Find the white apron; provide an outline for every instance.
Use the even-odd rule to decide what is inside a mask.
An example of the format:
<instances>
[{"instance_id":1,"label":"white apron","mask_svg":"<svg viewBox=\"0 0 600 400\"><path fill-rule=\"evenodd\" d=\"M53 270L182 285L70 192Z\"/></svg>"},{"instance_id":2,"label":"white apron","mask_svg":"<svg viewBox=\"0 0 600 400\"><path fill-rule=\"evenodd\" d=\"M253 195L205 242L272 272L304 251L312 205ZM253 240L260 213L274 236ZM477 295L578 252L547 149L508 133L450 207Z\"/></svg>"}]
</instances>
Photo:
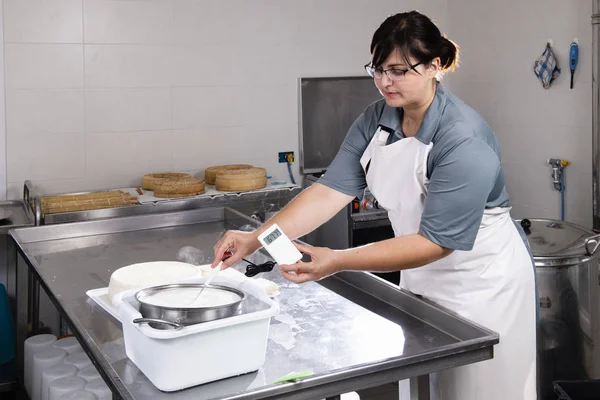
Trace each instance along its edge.
<instances>
[{"instance_id":1,"label":"white apron","mask_svg":"<svg viewBox=\"0 0 600 400\"><path fill-rule=\"evenodd\" d=\"M536 398L536 328L534 272L530 256L509 214L509 208L486 209L472 251L455 251L447 257L422 267L401 272L401 287L437 303L499 334L500 343L494 347L493 359L432 374L431 380L432 398L444 400L528 400ZM367 148L360 161L365 170L368 187L383 208L387 210L396 236L418 233L428 189L427 160L432 144L426 145L411 136L386 146L389 133L379 128Z\"/></svg>"}]
</instances>

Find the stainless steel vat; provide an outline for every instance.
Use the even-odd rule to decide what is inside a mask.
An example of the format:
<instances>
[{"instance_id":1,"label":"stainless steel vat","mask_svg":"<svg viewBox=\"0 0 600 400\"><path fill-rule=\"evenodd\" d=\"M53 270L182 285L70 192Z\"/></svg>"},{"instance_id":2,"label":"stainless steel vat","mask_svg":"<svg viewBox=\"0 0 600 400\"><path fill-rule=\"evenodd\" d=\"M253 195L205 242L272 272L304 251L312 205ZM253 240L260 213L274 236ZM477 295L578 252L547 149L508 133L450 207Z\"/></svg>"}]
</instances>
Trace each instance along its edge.
<instances>
[{"instance_id":1,"label":"stainless steel vat","mask_svg":"<svg viewBox=\"0 0 600 400\"><path fill-rule=\"evenodd\" d=\"M547 219L524 219L520 222L524 229L531 247L536 267L537 283L540 306L538 330L538 394L540 400L555 399L552 388L552 380L586 379L600 379L600 322L598 289L599 281L598 258L593 255L598 246L598 237L591 231L584 228L567 222Z\"/></svg>"}]
</instances>

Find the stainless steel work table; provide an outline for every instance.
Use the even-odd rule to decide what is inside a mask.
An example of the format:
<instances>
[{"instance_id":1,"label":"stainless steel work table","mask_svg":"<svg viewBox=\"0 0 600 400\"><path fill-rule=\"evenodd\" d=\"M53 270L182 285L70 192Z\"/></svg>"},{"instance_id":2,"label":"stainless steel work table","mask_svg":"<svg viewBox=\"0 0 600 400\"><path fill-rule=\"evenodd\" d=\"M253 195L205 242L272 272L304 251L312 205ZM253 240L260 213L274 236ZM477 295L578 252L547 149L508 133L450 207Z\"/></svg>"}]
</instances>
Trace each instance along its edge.
<instances>
[{"instance_id":1,"label":"stainless steel work table","mask_svg":"<svg viewBox=\"0 0 600 400\"><path fill-rule=\"evenodd\" d=\"M158 391L126 356L120 323L84 294L88 289L107 287L111 272L122 266L137 262L174 259L180 247L191 245L205 251L208 263L212 256L212 248L221 232L256 222L227 207L163 214L147 215L99 221L16 229L10 232L20 253L76 335L113 392L113 398L140 399L313 399L331 398L346 392L377 386L407 378L425 376L432 372L488 359L493 356L493 345L498 343L498 335L399 289L391 284L368 273L341 273L316 283L296 285L284 280L277 269L263 276L280 284L281 313L272 319L265 363L260 371L171 393ZM298 383L272 384L274 380L293 371L311 370L315 374ZM19 276L27 276L26 267L19 265Z\"/></svg>"}]
</instances>

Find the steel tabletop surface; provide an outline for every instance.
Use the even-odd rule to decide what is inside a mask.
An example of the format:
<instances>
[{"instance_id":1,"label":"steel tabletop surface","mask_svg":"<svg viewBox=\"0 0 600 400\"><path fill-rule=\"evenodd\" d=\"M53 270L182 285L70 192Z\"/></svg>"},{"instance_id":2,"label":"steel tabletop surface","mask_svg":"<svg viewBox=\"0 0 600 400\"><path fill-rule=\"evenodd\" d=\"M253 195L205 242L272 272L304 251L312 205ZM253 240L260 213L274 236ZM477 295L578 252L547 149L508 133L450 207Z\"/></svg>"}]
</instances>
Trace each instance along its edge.
<instances>
[{"instance_id":1,"label":"steel tabletop surface","mask_svg":"<svg viewBox=\"0 0 600 400\"><path fill-rule=\"evenodd\" d=\"M498 335L406 292L371 274L362 272L341 273L318 282L296 285L284 279L277 270L258 275L278 283L280 293L276 298L282 311L271 320L265 363L259 371L170 393L160 392L126 356L121 324L85 294L87 290L107 287L112 272L123 266L146 261L174 260L179 248L192 245L203 252L206 263L212 261L213 247L222 232L256 222L231 209L217 208L89 222L17 229L10 232L18 248L50 297L72 329L112 390L115 398L134 399L254 399L264 398L293 399L318 399L428 373L433 371L488 359L493 356L493 345L498 343ZM307 370L314 374L298 383L272 384L275 380L291 372ZM251 257L254 262L270 259L265 253L259 252ZM233 267L243 272L246 264L242 262Z\"/></svg>"}]
</instances>

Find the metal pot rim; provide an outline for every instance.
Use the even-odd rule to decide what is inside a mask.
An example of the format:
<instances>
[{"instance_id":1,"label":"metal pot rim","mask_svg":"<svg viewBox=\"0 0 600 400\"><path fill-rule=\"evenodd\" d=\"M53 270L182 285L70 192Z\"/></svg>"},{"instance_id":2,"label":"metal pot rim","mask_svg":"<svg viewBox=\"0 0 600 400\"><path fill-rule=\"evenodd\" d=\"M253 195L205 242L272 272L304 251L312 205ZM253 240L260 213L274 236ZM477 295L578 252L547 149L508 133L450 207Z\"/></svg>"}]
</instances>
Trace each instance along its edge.
<instances>
[{"instance_id":1,"label":"metal pot rim","mask_svg":"<svg viewBox=\"0 0 600 400\"><path fill-rule=\"evenodd\" d=\"M593 256L582 255L580 256L566 256L562 257L558 256L533 256L534 262L536 267L568 267L588 262L593 259Z\"/></svg>"},{"instance_id":2,"label":"metal pot rim","mask_svg":"<svg viewBox=\"0 0 600 400\"><path fill-rule=\"evenodd\" d=\"M153 307L164 310L183 311L193 311L216 310L230 307L234 307L241 303L246 297L245 292L228 286L215 284L210 284L206 287L219 290L228 291L236 294L241 297L239 300L221 305L208 307L171 307L147 303L139 298L142 295L147 295L152 292L157 292L171 289L195 287L200 288L204 287L205 285L201 283L182 283L180 284L169 284L150 287L139 290L135 295L136 300L141 304L149 307Z\"/></svg>"}]
</instances>

